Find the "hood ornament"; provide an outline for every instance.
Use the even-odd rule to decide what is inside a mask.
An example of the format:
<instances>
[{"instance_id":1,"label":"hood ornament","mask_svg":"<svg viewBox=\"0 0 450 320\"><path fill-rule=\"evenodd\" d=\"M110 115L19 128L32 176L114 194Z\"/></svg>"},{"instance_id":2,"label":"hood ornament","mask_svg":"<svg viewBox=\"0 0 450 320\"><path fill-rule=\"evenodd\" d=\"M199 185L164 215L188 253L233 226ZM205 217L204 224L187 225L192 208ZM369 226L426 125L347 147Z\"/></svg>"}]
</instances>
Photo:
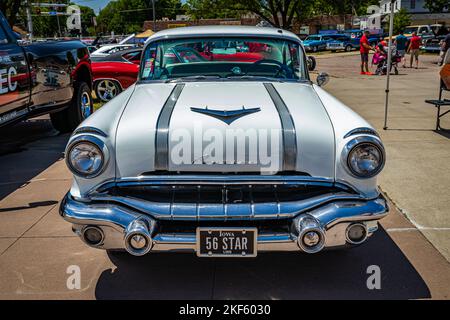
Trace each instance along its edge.
<instances>
[{"instance_id":1,"label":"hood ornament","mask_svg":"<svg viewBox=\"0 0 450 320\"><path fill-rule=\"evenodd\" d=\"M242 105L242 109L230 110L219 110L209 109L208 109L207 105L205 109L192 107L191 106L191 111L199 113L213 117L219 120L224 122L229 125L233 122L244 116L249 115L261 111L260 107L254 108L246 108Z\"/></svg>"}]
</instances>

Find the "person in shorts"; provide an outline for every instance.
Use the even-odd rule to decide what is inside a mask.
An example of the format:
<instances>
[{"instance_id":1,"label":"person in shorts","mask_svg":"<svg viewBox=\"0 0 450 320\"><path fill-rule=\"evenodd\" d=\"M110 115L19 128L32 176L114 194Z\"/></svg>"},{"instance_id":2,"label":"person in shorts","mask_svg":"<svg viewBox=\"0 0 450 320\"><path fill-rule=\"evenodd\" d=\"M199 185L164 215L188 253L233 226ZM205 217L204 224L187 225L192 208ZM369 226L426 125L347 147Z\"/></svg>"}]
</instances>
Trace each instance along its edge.
<instances>
[{"instance_id":1,"label":"person in shorts","mask_svg":"<svg viewBox=\"0 0 450 320\"><path fill-rule=\"evenodd\" d=\"M401 33L396 37L395 42L396 47L398 55L401 57L401 60L403 64L403 67L406 68L406 58L405 58L408 40L406 36L404 36L403 32L399 32Z\"/></svg>"},{"instance_id":2,"label":"person in shorts","mask_svg":"<svg viewBox=\"0 0 450 320\"><path fill-rule=\"evenodd\" d=\"M418 69L419 63L420 47L422 43L421 38L417 36L417 32L413 32L413 36L410 40L408 51L410 54L410 67L412 68L414 59L416 61L416 65L415 69Z\"/></svg>"},{"instance_id":3,"label":"person in shorts","mask_svg":"<svg viewBox=\"0 0 450 320\"><path fill-rule=\"evenodd\" d=\"M361 75L372 75L370 74L368 64L369 60L369 54L370 50L374 50L374 48L370 46L368 39L370 32L366 30L360 40L360 45L361 65Z\"/></svg>"}]
</instances>

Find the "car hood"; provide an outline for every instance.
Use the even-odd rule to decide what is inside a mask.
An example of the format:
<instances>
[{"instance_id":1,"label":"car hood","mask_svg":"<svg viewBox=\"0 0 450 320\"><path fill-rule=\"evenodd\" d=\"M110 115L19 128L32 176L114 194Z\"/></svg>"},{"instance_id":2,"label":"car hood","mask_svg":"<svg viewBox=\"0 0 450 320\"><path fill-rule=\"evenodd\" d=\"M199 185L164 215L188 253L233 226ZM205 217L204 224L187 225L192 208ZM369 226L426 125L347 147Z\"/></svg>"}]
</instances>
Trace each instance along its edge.
<instances>
[{"instance_id":1,"label":"car hood","mask_svg":"<svg viewBox=\"0 0 450 320\"><path fill-rule=\"evenodd\" d=\"M303 44L307 46L309 45L316 44L322 42L321 40L307 40L303 41Z\"/></svg>"},{"instance_id":2,"label":"car hood","mask_svg":"<svg viewBox=\"0 0 450 320\"><path fill-rule=\"evenodd\" d=\"M300 172L316 177L333 178L335 165L335 143L333 127L326 111L313 86L307 83L271 83L232 81L228 82L189 82L181 84L167 83L137 84L117 127L116 138L116 178L133 177L157 172L212 173L261 173Z\"/></svg>"}]
</instances>

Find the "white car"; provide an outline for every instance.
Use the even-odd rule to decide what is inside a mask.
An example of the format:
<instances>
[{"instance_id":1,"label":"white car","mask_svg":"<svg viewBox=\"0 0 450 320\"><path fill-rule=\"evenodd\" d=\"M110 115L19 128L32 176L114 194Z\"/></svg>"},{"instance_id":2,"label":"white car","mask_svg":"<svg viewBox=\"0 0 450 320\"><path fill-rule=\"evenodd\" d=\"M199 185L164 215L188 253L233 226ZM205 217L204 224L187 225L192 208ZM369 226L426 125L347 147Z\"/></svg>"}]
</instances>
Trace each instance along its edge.
<instances>
[{"instance_id":1,"label":"white car","mask_svg":"<svg viewBox=\"0 0 450 320\"><path fill-rule=\"evenodd\" d=\"M230 26L210 26L171 29L159 32L149 38L143 53L139 78L137 82L83 122L71 136L66 151L66 162L74 177L73 185L61 204L60 213L64 219L73 224L73 229L88 246L114 251L123 249L136 256L158 251L191 251L202 257L253 257L263 251L285 251L315 253L324 249L360 245L377 230L377 221L387 215L388 205L377 187L377 177L385 163L385 151L377 132L363 119L320 87L328 80L326 74L320 74L316 85L311 81L307 70L305 53L299 38L288 31L273 28Z\"/></svg>"},{"instance_id":2,"label":"white car","mask_svg":"<svg viewBox=\"0 0 450 320\"><path fill-rule=\"evenodd\" d=\"M125 44L109 44L103 46L91 53L91 57L95 58L98 57L106 57L113 53L115 53L124 50L130 49L134 47L135 47L135 45Z\"/></svg>"}]
</instances>

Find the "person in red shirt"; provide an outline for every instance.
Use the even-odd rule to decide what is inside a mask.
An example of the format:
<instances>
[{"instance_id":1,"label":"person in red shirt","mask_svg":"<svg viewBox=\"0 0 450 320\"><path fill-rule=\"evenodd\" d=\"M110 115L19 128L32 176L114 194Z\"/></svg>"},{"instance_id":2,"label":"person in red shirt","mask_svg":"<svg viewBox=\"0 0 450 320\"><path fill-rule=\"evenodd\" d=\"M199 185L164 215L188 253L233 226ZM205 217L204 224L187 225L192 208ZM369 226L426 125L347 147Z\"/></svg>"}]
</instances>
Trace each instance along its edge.
<instances>
[{"instance_id":1,"label":"person in red shirt","mask_svg":"<svg viewBox=\"0 0 450 320\"><path fill-rule=\"evenodd\" d=\"M369 71L368 63L369 59L369 54L370 50L374 50L374 48L370 46L368 39L368 37L370 34L370 32L366 30L360 40L360 45L361 65L361 75L372 75Z\"/></svg>"},{"instance_id":2,"label":"person in red shirt","mask_svg":"<svg viewBox=\"0 0 450 320\"><path fill-rule=\"evenodd\" d=\"M414 57L415 58L416 64L415 70L416 69L418 69L419 61L420 47L422 44L421 38L419 36L418 37L416 32L413 32L413 35L411 39L410 38L410 43L408 49L409 54L410 52L410 66L412 69Z\"/></svg>"}]
</instances>

